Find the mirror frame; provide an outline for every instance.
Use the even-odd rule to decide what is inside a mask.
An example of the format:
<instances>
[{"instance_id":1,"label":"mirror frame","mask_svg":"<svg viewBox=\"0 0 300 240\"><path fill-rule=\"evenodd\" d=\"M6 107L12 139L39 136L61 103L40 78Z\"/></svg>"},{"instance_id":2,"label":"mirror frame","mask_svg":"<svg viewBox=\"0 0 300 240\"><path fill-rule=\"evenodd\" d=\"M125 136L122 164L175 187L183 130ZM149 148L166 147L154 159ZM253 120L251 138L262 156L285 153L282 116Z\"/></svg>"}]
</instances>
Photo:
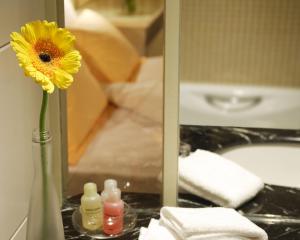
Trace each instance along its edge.
<instances>
[{"instance_id":1,"label":"mirror frame","mask_svg":"<svg viewBox=\"0 0 300 240\"><path fill-rule=\"evenodd\" d=\"M54 178L55 184L60 200L61 206L66 196L66 186L68 177L67 146L67 122L66 99L66 91L56 90L52 95L49 101L49 126L51 130L53 138L52 142L53 152L53 158L55 159L53 169L54 167ZM64 0L45 0L45 11L47 20L52 21L56 21L60 27L64 27Z\"/></svg>"},{"instance_id":2,"label":"mirror frame","mask_svg":"<svg viewBox=\"0 0 300 240\"><path fill-rule=\"evenodd\" d=\"M180 7L180 0L165 0L165 22L164 26L165 30L164 49L164 61L163 114L164 118L163 129L163 161L162 168L163 172L162 177L162 205L175 206L177 205L178 160L179 132L179 26L180 20L179 15ZM56 178L56 182L60 187L60 194L64 200L66 191L68 175L67 132L67 108L66 93L62 91L56 91L50 103L50 126L53 131L54 140L53 144L54 152L61 168L60 175ZM57 21L60 27L64 27L64 0L57 0L53 2L50 0L46 7L49 9L56 9L56 15L51 14L48 19Z\"/></svg>"},{"instance_id":3,"label":"mirror frame","mask_svg":"<svg viewBox=\"0 0 300 240\"><path fill-rule=\"evenodd\" d=\"M179 136L179 44L180 36L179 38L180 22L180 0L165 0L165 32L164 55L164 108L163 149L163 182L162 201L163 205L172 206L177 206L177 197L178 189L177 185L178 179L178 158Z\"/></svg>"}]
</instances>

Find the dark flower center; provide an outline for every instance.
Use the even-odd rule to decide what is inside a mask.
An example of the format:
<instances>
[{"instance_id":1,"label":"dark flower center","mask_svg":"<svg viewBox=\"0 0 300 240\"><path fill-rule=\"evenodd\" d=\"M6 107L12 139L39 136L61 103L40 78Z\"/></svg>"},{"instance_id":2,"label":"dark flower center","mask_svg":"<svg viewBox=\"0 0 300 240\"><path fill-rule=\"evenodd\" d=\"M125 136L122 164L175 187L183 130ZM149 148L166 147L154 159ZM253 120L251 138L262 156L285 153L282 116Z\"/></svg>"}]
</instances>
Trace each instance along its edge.
<instances>
[{"instance_id":1,"label":"dark flower center","mask_svg":"<svg viewBox=\"0 0 300 240\"><path fill-rule=\"evenodd\" d=\"M50 62L51 60L51 58L49 54L45 53L41 53L40 52L39 57L43 62Z\"/></svg>"}]
</instances>

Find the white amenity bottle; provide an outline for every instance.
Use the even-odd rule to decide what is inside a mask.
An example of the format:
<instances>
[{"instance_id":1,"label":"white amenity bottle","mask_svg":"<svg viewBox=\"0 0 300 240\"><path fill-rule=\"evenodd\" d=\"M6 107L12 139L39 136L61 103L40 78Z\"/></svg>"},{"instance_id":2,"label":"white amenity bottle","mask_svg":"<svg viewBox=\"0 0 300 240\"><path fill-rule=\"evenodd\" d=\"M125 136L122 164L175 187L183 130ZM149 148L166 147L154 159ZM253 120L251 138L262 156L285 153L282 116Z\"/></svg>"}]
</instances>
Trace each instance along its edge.
<instances>
[{"instance_id":1,"label":"white amenity bottle","mask_svg":"<svg viewBox=\"0 0 300 240\"><path fill-rule=\"evenodd\" d=\"M80 209L82 217L82 222L83 226L86 230L93 231L100 230L102 229L103 221L103 208L101 198L99 194L97 192L97 185L94 183L86 183L84 186L84 193L82 197L81 198L81 204Z\"/></svg>"},{"instance_id":2,"label":"white amenity bottle","mask_svg":"<svg viewBox=\"0 0 300 240\"><path fill-rule=\"evenodd\" d=\"M104 189L102 193L101 194L103 202L103 232L108 235L117 235L121 233L123 229L124 221L124 203L121 198L121 192L119 188L117 188L117 184L116 180L112 179L109 179L104 182Z\"/></svg>"}]
</instances>

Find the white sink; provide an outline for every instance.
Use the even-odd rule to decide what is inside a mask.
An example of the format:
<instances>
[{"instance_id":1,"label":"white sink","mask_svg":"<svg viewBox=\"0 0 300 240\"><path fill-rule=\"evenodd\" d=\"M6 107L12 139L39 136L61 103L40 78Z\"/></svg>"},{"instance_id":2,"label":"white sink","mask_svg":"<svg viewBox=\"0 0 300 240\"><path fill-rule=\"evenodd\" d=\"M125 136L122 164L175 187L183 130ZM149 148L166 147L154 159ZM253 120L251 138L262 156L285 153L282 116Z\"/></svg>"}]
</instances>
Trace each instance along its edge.
<instances>
[{"instance_id":1,"label":"white sink","mask_svg":"<svg viewBox=\"0 0 300 240\"><path fill-rule=\"evenodd\" d=\"M225 126L254 127L267 128L300 129L300 88L295 89L280 87L266 87L235 85L203 84L183 83L180 86L180 123L190 125Z\"/></svg>"},{"instance_id":2,"label":"white sink","mask_svg":"<svg viewBox=\"0 0 300 240\"><path fill-rule=\"evenodd\" d=\"M297 187L300 188L300 145L281 145L274 144L270 145L256 145L239 147L234 149L229 150L221 155L237 163L241 166L247 169L251 172L262 178L265 183L273 184L283 186Z\"/></svg>"}]
</instances>

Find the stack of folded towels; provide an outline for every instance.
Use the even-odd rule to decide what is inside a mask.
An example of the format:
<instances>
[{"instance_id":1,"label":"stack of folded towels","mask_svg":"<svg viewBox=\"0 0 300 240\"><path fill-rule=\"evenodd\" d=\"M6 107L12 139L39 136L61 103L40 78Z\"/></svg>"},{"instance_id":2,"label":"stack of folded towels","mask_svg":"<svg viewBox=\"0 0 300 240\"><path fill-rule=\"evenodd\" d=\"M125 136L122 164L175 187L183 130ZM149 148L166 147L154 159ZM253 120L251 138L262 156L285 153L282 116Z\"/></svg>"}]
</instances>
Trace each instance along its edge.
<instances>
[{"instance_id":1,"label":"stack of folded towels","mask_svg":"<svg viewBox=\"0 0 300 240\"><path fill-rule=\"evenodd\" d=\"M192 153L187 157L179 157L179 186L186 191L187 191L224 207L229 207L236 208L252 198L265 186L261 179L235 163L215 153L199 149Z\"/></svg>"},{"instance_id":2,"label":"stack of folded towels","mask_svg":"<svg viewBox=\"0 0 300 240\"><path fill-rule=\"evenodd\" d=\"M216 240L267 240L268 236L264 230L260 228L249 220L241 215L233 209L220 207L210 208L187 208L163 207L160 212L161 220L151 219L148 228L141 228L139 240Z\"/></svg>"},{"instance_id":3,"label":"stack of folded towels","mask_svg":"<svg viewBox=\"0 0 300 240\"><path fill-rule=\"evenodd\" d=\"M264 186L264 184L261 179L235 163L226 159L219 155L205 150L198 150L186 157L179 157L179 186L183 189L217 204L224 207L196 208L188 208L162 207L160 214L161 220L151 219L148 228L141 227L139 240L267 240L268 237L265 231L256 225L233 209L241 205L255 196Z\"/></svg>"}]
</instances>

